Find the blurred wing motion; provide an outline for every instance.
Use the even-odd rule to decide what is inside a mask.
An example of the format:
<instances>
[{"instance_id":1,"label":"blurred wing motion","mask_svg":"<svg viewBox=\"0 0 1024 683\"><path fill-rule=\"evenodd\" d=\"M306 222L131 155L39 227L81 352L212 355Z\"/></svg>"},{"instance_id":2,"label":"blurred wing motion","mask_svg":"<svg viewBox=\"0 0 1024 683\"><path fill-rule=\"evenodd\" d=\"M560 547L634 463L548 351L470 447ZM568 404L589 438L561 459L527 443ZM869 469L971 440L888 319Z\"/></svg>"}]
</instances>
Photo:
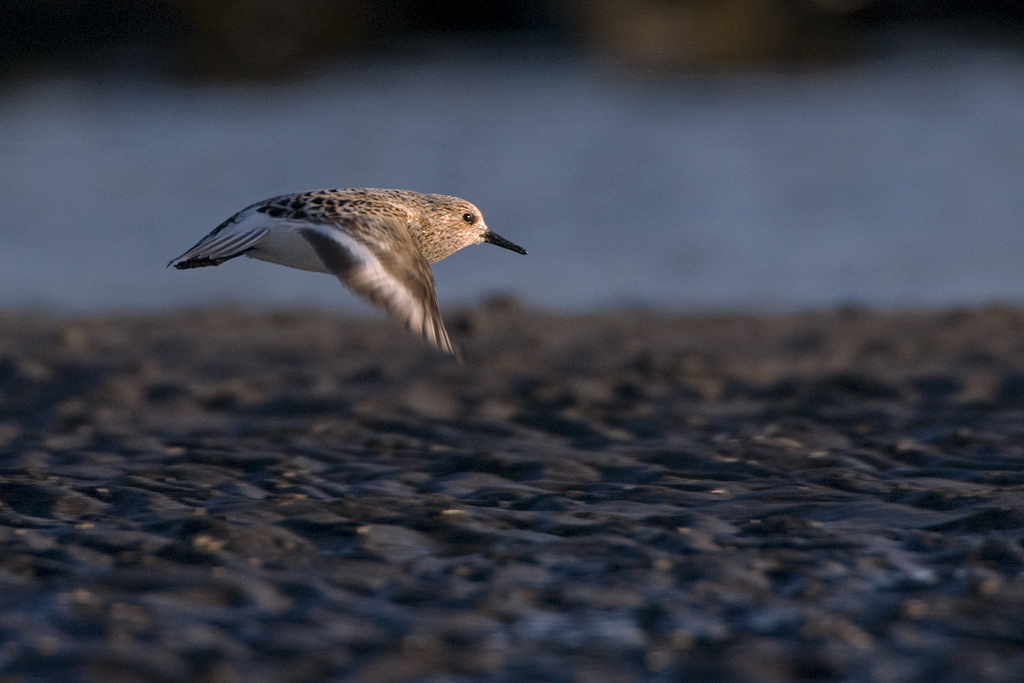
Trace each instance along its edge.
<instances>
[{"instance_id":1,"label":"blurred wing motion","mask_svg":"<svg viewBox=\"0 0 1024 683\"><path fill-rule=\"evenodd\" d=\"M246 208L223 223L188 251L167 265L180 269L214 266L241 255L306 270L333 273L355 293L402 321L406 327L437 348L457 357L439 313L431 270L404 222L396 218L337 214L322 222L288 215L269 216L259 210L267 203Z\"/></svg>"},{"instance_id":2,"label":"blurred wing motion","mask_svg":"<svg viewBox=\"0 0 1024 683\"><path fill-rule=\"evenodd\" d=\"M306 225L296 228L296 232L309 243L328 271L332 272L355 293L375 305L383 308L404 323L407 328L441 350L456 356L439 312L431 269L404 224L395 219L367 218L361 216L342 220L330 225ZM358 223L363 229L346 229L346 223ZM382 232L387 232L387 240L375 238Z\"/></svg>"}]
</instances>

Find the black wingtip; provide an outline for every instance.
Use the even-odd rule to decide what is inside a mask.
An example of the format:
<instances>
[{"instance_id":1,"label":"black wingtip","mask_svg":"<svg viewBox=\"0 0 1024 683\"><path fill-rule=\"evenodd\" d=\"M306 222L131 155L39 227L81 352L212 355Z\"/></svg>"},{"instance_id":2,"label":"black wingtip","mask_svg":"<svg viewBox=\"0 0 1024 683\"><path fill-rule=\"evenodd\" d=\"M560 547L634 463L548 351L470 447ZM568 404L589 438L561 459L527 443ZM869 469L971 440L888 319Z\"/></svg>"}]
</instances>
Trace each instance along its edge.
<instances>
[{"instance_id":1,"label":"black wingtip","mask_svg":"<svg viewBox=\"0 0 1024 683\"><path fill-rule=\"evenodd\" d=\"M192 258L183 261L173 260L168 263L167 267L174 267L181 270L195 268L213 266L217 266L230 259L226 258Z\"/></svg>"}]
</instances>

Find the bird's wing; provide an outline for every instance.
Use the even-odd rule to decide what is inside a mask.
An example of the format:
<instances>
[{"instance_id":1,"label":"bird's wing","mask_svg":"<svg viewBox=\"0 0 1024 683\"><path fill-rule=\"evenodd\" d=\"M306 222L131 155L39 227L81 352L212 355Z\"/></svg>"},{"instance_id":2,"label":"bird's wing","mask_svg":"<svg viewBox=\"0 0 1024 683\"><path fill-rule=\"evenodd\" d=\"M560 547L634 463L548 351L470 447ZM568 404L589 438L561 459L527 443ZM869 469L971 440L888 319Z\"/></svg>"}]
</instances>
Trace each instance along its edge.
<instances>
[{"instance_id":1,"label":"bird's wing","mask_svg":"<svg viewBox=\"0 0 1024 683\"><path fill-rule=\"evenodd\" d=\"M359 296L384 309L403 322L408 329L442 351L457 357L439 313L431 270L404 222L395 217L339 216L330 224L310 224L295 228L296 232L307 241L328 270L337 274L340 280Z\"/></svg>"},{"instance_id":2,"label":"bird's wing","mask_svg":"<svg viewBox=\"0 0 1024 683\"><path fill-rule=\"evenodd\" d=\"M228 232L220 234L212 233L204 238L184 254L169 262L167 266L173 266L179 269L216 265L247 252L269 232L269 228L264 227L240 232Z\"/></svg>"}]
</instances>

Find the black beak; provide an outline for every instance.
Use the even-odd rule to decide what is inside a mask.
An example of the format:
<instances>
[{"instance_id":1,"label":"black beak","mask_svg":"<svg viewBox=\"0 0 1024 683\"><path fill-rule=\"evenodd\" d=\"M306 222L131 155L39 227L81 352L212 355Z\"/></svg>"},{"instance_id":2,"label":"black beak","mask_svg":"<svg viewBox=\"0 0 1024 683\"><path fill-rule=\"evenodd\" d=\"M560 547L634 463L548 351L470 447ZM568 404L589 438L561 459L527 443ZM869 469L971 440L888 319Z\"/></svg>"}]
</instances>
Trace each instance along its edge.
<instances>
[{"instance_id":1,"label":"black beak","mask_svg":"<svg viewBox=\"0 0 1024 683\"><path fill-rule=\"evenodd\" d=\"M484 241L513 251L525 255L529 252L518 246L490 231L484 233Z\"/></svg>"}]
</instances>

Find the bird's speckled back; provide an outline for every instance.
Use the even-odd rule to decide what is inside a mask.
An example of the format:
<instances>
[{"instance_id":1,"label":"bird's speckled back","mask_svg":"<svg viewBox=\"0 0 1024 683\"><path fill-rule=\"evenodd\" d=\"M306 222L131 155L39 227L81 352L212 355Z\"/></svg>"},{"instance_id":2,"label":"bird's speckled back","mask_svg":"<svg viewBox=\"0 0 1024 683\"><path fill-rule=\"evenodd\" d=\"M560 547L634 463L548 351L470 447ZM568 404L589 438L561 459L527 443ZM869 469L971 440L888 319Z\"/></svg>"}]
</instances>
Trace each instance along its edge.
<instances>
[{"instance_id":1,"label":"bird's speckled back","mask_svg":"<svg viewBox=\"0 0 1024 683\"><path fill-rule=\"evenodd\" d=\"M405 223L428 263L434 263L466 246L482 243L488 229L479 210L471 203L455 197L400 190L362 188L353 189L320 190L281 196L265 201L254 207L256 211L277 218L328 223L356 216L395 217Z\"/></svg>"}]
</instances>

